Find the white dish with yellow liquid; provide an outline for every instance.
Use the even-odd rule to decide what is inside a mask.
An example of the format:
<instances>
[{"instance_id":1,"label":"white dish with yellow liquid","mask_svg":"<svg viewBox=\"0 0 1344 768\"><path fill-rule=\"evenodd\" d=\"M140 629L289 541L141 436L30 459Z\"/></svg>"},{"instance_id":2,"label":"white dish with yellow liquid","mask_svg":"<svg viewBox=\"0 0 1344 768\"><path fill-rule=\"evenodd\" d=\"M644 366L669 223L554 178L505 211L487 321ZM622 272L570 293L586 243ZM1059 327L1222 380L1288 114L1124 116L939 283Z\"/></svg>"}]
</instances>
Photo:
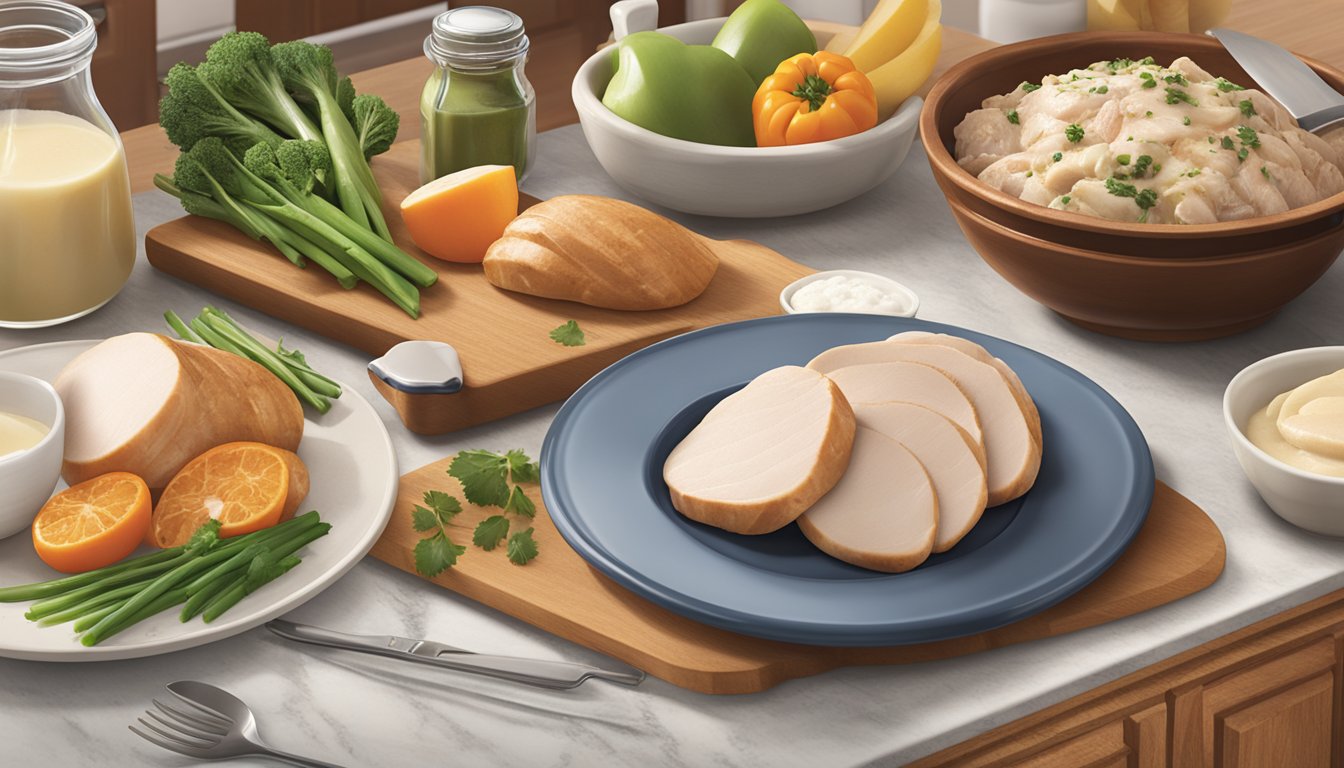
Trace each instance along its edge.
<instances>
[{"instance_id":1,"label":"white dish with yellow liquid","mask_svg":"<svg viewBox=\"0 0 1344 768\"><path fill-rule=\"evenodd\" d=\"M127 168L119 138L82 118L51 110L0 109L0 233L0 327L37 327L67 321L97 309L116 295L130 275L135 259L136 247Z\"/></svg>"},{"instance_id":2,"label":"white dish with yellow liquid","mask_svg":"<svg viewBox=\"0 0 1344 768\"><path fill-rule=\"evenodd\" d=\"M52 386L42 379L18 373L0 370L0 539L28 529L36 513L51 494L59 478L64 446L65 417L62 402Z\"/></svg>"}]
</instances>

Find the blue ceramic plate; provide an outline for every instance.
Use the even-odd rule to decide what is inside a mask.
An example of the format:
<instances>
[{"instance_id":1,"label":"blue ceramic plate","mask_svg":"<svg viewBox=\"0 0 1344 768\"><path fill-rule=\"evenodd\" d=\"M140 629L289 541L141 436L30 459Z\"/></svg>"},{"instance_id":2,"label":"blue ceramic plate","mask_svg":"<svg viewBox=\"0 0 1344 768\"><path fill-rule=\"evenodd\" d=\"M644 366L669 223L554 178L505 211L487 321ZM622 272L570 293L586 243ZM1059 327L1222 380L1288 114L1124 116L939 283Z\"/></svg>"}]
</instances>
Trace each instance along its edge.
<instances>
[{"instance_id":1,"label":"blue ceramic plate","mask_svg":"<svg viewBox=\"0 0 1344 768\"><path fill-rule=\"evenodd\" d=\"M823 645L878 646L936 641L989 630L1039 612L1086 586L1119 556L1143 524L1154 492L1154 471L1146 441L1131 417L1111 396L1081 374L1039 353L992 337L922 320L852 314L801 314L727 324L679 336L634 353L599 373L564 404L549 430L542 451L542 492L552 519L569 544L591 564L633 592L686 617L735 632L788 642ZM956 547L903 574L883 574L848 565L819 552L794 525L764 536L743 536L695 523L674 511L660 471L669 452L717 402L764 371L785 364L802 365L832 346L878 340L912 329L955 334L976 341L1014 368L1039 407L1043 433L1043 460L1036 486L1024 497L992 509Z\"/></svg>"}]
</instances>

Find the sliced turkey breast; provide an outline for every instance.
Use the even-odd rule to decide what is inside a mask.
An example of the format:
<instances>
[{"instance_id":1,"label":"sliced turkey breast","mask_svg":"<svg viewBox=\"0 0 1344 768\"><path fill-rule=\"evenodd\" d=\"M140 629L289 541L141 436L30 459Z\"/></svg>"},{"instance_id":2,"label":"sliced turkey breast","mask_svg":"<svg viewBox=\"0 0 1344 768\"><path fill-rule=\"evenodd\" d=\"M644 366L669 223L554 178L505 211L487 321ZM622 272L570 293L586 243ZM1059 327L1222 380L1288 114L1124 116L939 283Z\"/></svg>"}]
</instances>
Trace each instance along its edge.
<instances>
[{"instance_id":1,"label":"sliced turkey breast","mask_svg":"<svg viewBox=\"0 0 1344 768\"><path fill-rule=\"evenodd\" d=\"M948 418L922 406L910 403L854 404L858 426L879 432L898 441L918 459L929 476L938 501L938 524L932 551L943 552L951 548L969 532L979 520L988 503L986 473L966 435Z\"/></svg>"},{"instance_id":2,"label":"sliced turkey breast","mask_svg":"<svg viewBox=\"0 0 1344 768\"><path fill-rule=\"evenodd\" d=\"M1016 372L1002 360L992 355L982 346L965 338L947 334L936 334L919 331L911 331L892 336L889 340L907 343L936 344L947 346L962 352L981 362L991 365L1002 375L1009 385L1023 412L1033 436L1038 446L1042 444L1040 416L1036 406Z\"/></svg>"},{"instance_id":3,"label":"sliced turkey breast","mask_svg":"<svg viewBox=\"0 0 1344 768\"><path fill-rule=\"evenodd\" d=\"M798 519L799 528L810 541L829 555L858 566L884 572L896 573L910 570L924 561L932 550L938 523L939 503L928 474L914 454L896 440L872 429L860 426L856 431L849 469L835 488Z\"/></svg>"},{"instance_id":4,"label":"sliced turkey breast","mask_svg":"<svg viewBox=\"0 0 1344 768\"><path fill-rule=\"evenodd\" d=\"M960 428L974 445L982 467L985 463L982 428L973 404L962 389L948 376L932 366L913 362L890 362L850 366L831 371L826 374L840 389L851 405L900 401L924 406L948 418Z\"/></svg>"},{"instance_id":5,"label":"sliced turkey breast","mask_svg":"<svg viewBox=\"0 0 1344 768\"><path fill-rule=\"evenodd\" d=\"M675 509L690 519L737 533L762 535L789 524L829 491L847 470L856 425L852 409L836 385L820 373L793 365L765 372L715 406L671 452L662 470Z\"/></svg>"},{"instance_id":6,"label":"sliced turkey breast","mask_svg":"<svg viewBox=\"0 0 1344 768\"><path fill-rule=\"evenodd\" d=\"M954 381L970 399L980 420L983 433L987 463L989 506L999 505L1018 497L1030 489L1040 468L1041 449L1033 438L1025 416L1006 380L995 368L955 349L942 345L905 343L887 340L832 348L820 354L807 365L812 369L826 374L849 366L882 362L916 362L935 367Z\"/></svg>"}]
</instances>

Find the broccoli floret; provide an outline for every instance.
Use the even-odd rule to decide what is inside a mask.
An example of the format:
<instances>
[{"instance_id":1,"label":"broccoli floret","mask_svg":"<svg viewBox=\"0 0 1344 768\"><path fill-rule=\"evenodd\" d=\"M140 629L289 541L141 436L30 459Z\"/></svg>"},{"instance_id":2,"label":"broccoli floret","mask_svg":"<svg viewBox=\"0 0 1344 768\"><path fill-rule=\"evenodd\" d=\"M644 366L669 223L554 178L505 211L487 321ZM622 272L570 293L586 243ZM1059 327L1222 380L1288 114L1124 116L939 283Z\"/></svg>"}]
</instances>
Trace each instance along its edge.
<instances>
[{"instance_id":1,"label":"broccoli floret","mask_svg":"<svg viewBox=\"0 0 1344 768\"><path fill-rule=\"evenodd\" d=\"M362 151L366 159L387 151L395 140L399 128L400 116L387 105L382 98L371 94L363 94L355 98L353 104L354 118L352 122L359 137Z\"/></svg>"},{"instance_id":2,"label":"broccoli floret","mask_svg":"<svg viewBox=\"0 0 1344 768\"><path fill-rule=\"evenodd\" d=\"M182 149L191 149L200 139L210 136L220 137L231 145L245 148L259 142L276 145L283 139L266 125L238 111L198 77L196 69L182 62L171 68L166 78L169 91L159 104L160 123L171 141Z\"/></svg>"},{"instance_id":3,"label":"broccoli floret","mask_svg":"<svg viewBox=\"0 0 1344 768\"><path fill-rule=\"evenodd\" d=\"M206 54L206 61L197 68L198 76L223 98L240 110L264 121L288 137L306 140L321 140L322 134L287 91L273 60L269 43L263 35L253 32L230 32L210 46Z\"/></svg>"}]
</instances>

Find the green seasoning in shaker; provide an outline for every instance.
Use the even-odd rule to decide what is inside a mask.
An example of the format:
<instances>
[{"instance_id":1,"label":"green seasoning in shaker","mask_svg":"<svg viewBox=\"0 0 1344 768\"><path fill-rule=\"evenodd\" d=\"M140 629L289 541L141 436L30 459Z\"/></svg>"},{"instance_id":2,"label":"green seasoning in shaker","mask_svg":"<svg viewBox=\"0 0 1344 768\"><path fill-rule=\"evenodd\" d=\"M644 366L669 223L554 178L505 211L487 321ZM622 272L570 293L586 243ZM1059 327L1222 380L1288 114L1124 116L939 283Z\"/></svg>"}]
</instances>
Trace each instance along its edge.
<instances>
[{"instance_id":1,"label":"green seasoning in shaker","mask_svg":"<svg viewBox=\"0 0 1344 768\"><path fill-rule=\"evenodd\" d=\"M425 39L424 52L438 66L427 82L421 98L422 136L421 178L423 183L462 169L485 164L513 165L521 182L535 156L535 94L523 71L529 44L521 18L506 10L479 5L450 9L435 18L432 34Z\"/></svg>"}]
</instances>

